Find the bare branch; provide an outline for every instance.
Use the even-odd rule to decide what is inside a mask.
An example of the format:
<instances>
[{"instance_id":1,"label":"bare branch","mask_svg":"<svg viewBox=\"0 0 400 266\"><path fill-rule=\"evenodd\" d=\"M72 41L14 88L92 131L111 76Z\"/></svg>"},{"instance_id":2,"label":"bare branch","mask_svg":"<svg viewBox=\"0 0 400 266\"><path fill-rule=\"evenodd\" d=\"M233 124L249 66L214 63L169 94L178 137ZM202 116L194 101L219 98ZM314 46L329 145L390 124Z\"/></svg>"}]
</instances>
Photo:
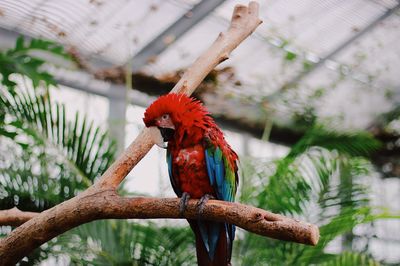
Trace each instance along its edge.
<instances>
[{"instance_id":1,"label":"bare branch","mask_svg":"<svg viewBox=\"0 0 400 266\"><path fill-rule=\"evenodd\" d=\"M232 16L231 23L228 29L225 33L221 33L212 45L194 62L192 66L187 69L181 79L175 86L171 92L176 92L185 93L189 95L193 93L193 92L206 76L210 72L220 63L228 59L231 52L263 22L259 18L258 13L259 5L255 2L250 2L248 7L241 5L236 6Z\"/></svg>"},{"instance_id":2,"label":"bare branch","mask_svg":"<svg viewBox=\"0 0 400 266\"><path fill-rule=\"evenodd\" d=\"M66 231L68 225L77 220L84 222L107 218L124 219L130 218L134 219L165 218L169 218L176 219L180 218L197 219L198 215L196 207L197 205L197 200L191 200L183 217L179 213L179 198L147 198L142 197L128 198L121 197L113 190L104 190L88 195L81 198L77 207L73 201L65 201L63 213L58 212L57 207L50 210L44 218L40 221L35 221L29 217L39 216L39 213L25 213L15 209L0 211L0 217L9 212L15 213L14 217L16 221L27 220L31 220L16 230L25 230L25 228L32 227L36 223L46 223L46 232L54 232L54 236L60 234L60 230ZM244 229L257 234L277 239L291 241L315 246L318 241L319 235L318 228L314 225L289 218L250 206L238 203L234 203L215 200L210 200L206 205L201 217L205 220L221 221L236 225ZM31 238L46 238L42 234L42 230L30 230ZM27 245L22 248L29 248ZM70 209L70 213L65 211ZM32 225L27 225L32 221ZM10 243L14 242L10 239Z\"/></svg>"},{"instance_id":3,"label":"bare branch","mask_svg":"<svg viewBox=\"0 0 400 266\"><path fill-rule=\"evenodd\" d=\"M38 215L38 213L32 212L22 211L15 207L14 208L7 210L0 210L0 226L5 225L14 226L18 226Z\"/></svg>"}]
</instances>

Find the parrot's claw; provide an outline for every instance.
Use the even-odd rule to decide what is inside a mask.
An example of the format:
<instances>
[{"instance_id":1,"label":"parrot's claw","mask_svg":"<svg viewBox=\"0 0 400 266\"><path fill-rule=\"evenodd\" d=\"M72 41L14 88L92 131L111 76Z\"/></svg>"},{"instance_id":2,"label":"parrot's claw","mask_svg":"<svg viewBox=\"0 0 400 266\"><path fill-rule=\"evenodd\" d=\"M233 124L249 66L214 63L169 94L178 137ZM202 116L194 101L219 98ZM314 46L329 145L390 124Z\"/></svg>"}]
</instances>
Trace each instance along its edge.
<instances>
[{"instance_id":1,"label":"parrot's claw","mask_svg":"<svg viewBox=\"0 0 400 266\"><path fill-rule=\"evenodd\" d=\"M181 198L179 205L179 211L181 217L182 215L182 218L187 207L190 197L189 193L185 192L183 192Z\"/></svg>"},{"instance_id":2,"label":"parrot's claw","mask_svg":"<svg viewBox=\"0 0 400 266\"><path fill-rule=\"evenodd\" d=\"M205 194L205 195L201 197L196 206L197 211L197 215L200 216L203 214L206 203L210 200L208 199L214 199L215 197L209 194Z\"/></svg>"}]
</instances>

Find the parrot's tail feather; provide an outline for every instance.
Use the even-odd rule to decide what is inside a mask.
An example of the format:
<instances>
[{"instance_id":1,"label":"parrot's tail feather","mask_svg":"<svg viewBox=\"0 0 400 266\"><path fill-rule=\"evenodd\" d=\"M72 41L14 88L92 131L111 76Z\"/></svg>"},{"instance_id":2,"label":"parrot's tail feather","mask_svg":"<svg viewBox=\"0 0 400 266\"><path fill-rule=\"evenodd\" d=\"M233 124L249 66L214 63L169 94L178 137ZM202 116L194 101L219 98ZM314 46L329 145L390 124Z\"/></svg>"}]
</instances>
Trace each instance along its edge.
<instances>
[{"instance_id":1,"label":"parrot's tail feather","mask_svg":"<svg viewBox=\"0 0 400 266\"><path fill-rule=\"evenodd\" d=\"M205 245L202 235L201 228L200 230L201 224L209 226L209 222L200 222L192 220L188 222L190 223L191 227L195 234L196 244L196 250L198 265L201 266L226 266L231 265L230 260L231 260L232 246L227 233L225 223L213 223L213 225L219 225L219 233L218 240L214 252L211 251L209 246Z\"/></svg>"}]
</instances>

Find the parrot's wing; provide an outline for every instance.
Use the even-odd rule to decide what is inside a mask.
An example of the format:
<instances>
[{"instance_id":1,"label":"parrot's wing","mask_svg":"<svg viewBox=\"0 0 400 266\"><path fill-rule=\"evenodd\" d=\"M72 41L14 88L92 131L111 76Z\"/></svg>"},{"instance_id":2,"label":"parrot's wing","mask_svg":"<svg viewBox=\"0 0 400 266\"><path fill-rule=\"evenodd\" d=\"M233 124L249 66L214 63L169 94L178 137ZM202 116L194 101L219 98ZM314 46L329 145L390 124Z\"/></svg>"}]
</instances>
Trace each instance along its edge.
<instances>
[{"instance_id":1,"label":"parrot's wing","mask_svg":"<svg viewBox=\"0 0 400 266\"><path fill-rule=\"evenodd\" d=\"M236 192L236 174L235 170L231 168L229 164L220 147L211 145L211 146L205 148L205 156L207 168L207 172L210 180L210 184L214 187L217 197L217 199L231 202L234 201Z\"/></svg>"},{"instance_id":2,"label":"parrot's wing","mask_svg":"<svg viewBox=\"0 0 400 266\"><path fill-rule=\"evenodd\" d=\"M233 202L235 198L237 182L237 174L235 170L231 168L228 162L221 149L217 146L210 146L207 148L205 148L205 155L207 170L211 185L213 186L216 192L217 199L227 201ZM235 226L230 224L225 224L226 230L228 234L230 240L229 245L231 246L235 236Z\"/></svg>"},{"instance_id":3,"label":"parrot's wing","mask_svg":"<svg viewBox=\"0 0 400 266\"><path fill-rule=\"evenodd\" d=\"M172 156L169 150L167 150L167 154L166 159L167 159L168 171L171 184L175 193L180 197L182 196L182 191L179 189L173 176L172 167Z\"/></svg>"}]
</instances>

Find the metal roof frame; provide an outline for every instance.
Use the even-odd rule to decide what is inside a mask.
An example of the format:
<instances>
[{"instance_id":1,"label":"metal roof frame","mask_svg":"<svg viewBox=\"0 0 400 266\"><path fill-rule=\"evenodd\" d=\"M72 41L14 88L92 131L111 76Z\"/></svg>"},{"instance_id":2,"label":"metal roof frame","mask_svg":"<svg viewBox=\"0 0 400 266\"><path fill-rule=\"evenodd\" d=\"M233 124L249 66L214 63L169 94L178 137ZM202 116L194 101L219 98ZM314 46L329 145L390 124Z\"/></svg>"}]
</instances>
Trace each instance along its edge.
<instances>
[{"instance_id":1,"label":"metal roof frame","mask_svg":"<svg viewBox=\"0 0 400 266\"><path fill-rule=\"evenodd\" d=\"M137 72L145 65L154 57L160 54L176 41L188 31L197 24L214 10L226 0L202 0L189 11L178 19L165 30L157 36L144 47L137 53L132 57L131 62L131 68L133 72Z\"/></svg>"},{"instance_id":2,"label":"metal roof frame","mask_svg":"<svg viewBox=\"0 0 400 266\"><path fill-rule=\"evenodd\" d=\"M400 0L398 0L398 4L392 8L386 10L387 11L370 22L368 25L338 46L324 57L319 59L319 61L311 65L308 69L301 72L292 79L281 88L277 93L278 93L282 90L285 90L294 86L297 84L304 78L313 72L329 60L346 48L355 41L357 40L376 27L381 22L389 17L395 13L400 7ZM274 93L268 97L273 97L276 95Z\"/></svg>"}]
</instances>

